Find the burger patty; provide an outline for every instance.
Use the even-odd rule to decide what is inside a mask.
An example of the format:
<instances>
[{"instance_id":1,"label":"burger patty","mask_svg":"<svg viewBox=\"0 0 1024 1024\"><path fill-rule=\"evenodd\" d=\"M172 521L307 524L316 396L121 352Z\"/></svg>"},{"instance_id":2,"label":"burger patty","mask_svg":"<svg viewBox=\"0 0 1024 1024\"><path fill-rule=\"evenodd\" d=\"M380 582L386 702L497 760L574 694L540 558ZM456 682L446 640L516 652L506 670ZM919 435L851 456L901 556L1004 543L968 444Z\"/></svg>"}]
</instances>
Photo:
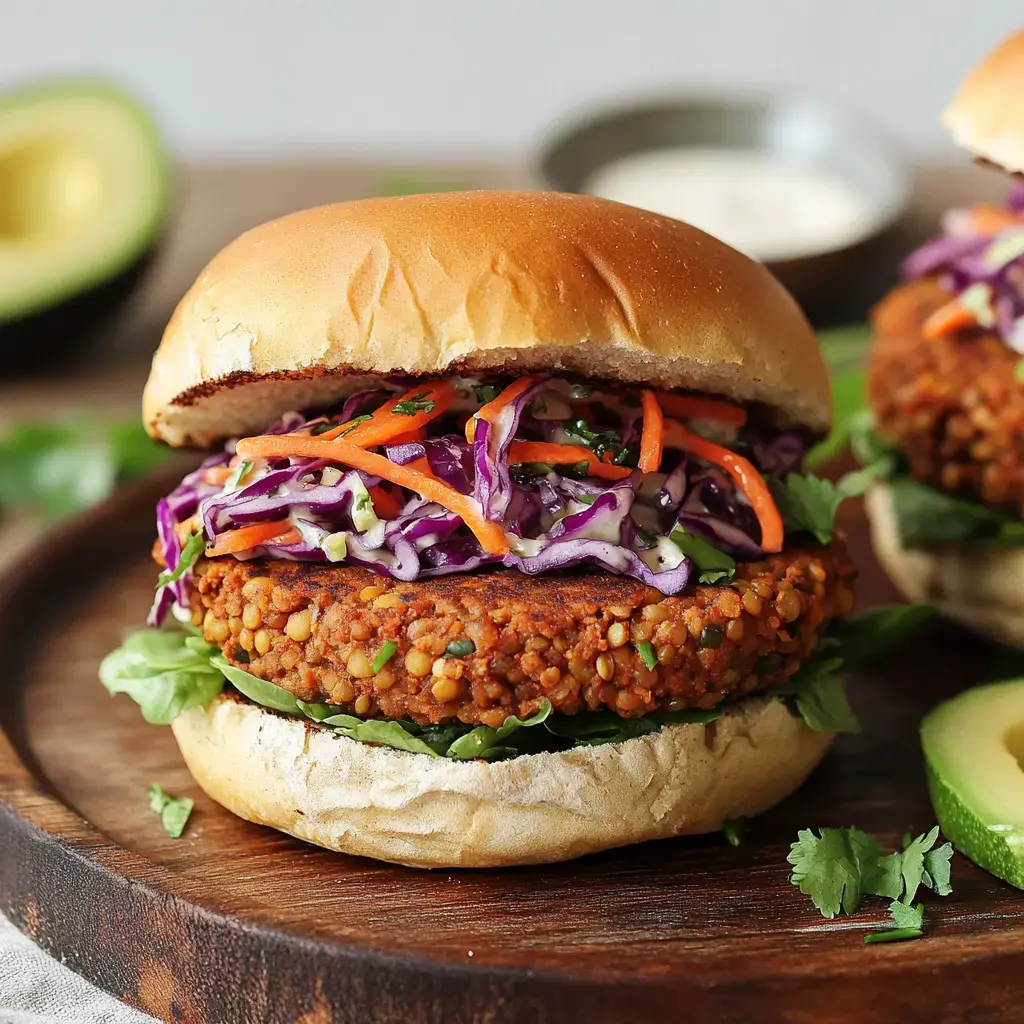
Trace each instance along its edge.
<instances>
[{"instance_id":1,"label":"burger patty","mask_svg":"<svg viewBox=\"0 0 1024 1024\"><path fill-rule=\"evenodd\" d=\"M931 278L896 288L875 310L876 343L869 370L869 395L880 434L895 443L905 455L912 475L925 484L1024 516L1024 384L1017 376L1020 357L996 334L976 328L933 339L924 338L921 327L929 315L951 299L950 293Z\"/></svg>"},{"instance_id":2,"label":"burger patty","mask_svg":"<svg viewBox=\"0 0 1024 1024\"><path fill-rule=\"evenodd\" d=\"M511 569L404 583L380 577L360 568L218 558L197 563L192 622L235 664L309 702L326 702L361 716L411 719L422 724L456 720L498 727L509 715L528 716L549 700L557 711L572 713L606 707L627 718L659 709L711 708L725 699L783 683L807 658L828 620L851 611L854 571L841 544L826 547L799 548L739 566L732 586L695 586L671 598L631 578L604 573L531 578ZM395 651L375 673L374 662L391 643Z\"/></svg>"}]
</instances>

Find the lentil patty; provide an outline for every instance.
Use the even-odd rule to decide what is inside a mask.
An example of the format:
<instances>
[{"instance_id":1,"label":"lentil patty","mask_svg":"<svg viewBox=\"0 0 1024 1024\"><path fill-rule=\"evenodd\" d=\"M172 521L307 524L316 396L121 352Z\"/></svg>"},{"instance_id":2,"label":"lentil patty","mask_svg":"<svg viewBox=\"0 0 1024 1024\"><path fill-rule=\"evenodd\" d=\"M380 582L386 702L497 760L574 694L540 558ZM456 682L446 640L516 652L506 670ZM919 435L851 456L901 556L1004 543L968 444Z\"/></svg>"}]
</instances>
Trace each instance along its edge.
<instances>
[{"instance_id":1,"label":"lentil patty","mask_svg":"<svg viewBox=\"0 0 1024 1024\"><path fill-rule=\"evenodd\" d=\"M994 333L976 328L933 339L924 338L920 329L929 315L952 297L935 279L923 279L893 290L876 308L873 318L877 338L869 372L869 394L879 433L896 444L905 455L912 475L923 483L1024 516L1024 383L1016 377L1020 357Z\"/></svg>"},{"instance_id":2,"label":"lentil patty","mask_svg":"<svg viewBox=\"0 0 1024 1024\"><path fill-rule=\"evenodd\" d=\"M670 598L626 576L581 573L556 577L531 577L509 570L400 583L354 567L320 566L284 561L199 560L192 619L232 662L310 702L323 701L364 717L410 718L422 724L455 720L497 726L510 714L529 715L546 696L558 711L573 713L607 707L628 718L659 709L710 708L727 698L783 683L807 657L828 620L851 610L853 570L841 545L799 548L740 565L732 587L696 586ZM387 663L374 672L373 661L388 641L397 646ZM654 669L647 666L640 650L657 659ZM456 656L444 657L453 641Z\"/></svg>"}]
</instances>

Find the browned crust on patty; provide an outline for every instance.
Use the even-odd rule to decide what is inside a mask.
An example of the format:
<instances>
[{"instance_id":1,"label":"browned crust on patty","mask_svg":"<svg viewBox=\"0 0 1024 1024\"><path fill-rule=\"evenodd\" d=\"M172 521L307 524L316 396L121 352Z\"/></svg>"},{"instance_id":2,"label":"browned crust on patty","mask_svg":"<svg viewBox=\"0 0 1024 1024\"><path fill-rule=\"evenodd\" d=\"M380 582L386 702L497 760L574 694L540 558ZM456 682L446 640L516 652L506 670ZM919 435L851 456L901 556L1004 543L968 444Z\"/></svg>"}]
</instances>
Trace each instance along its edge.
<instances>
[{"instance_id":1,"label":"browned crust on patty","mask_svg":"<svg viewBox=\"0 0 1024 1024\"><path fill-rule=\"evenodd\" d=\"M696 586L669 598L631 578L606 574L530 577L508 570L403 583L381 578L363 569L281 561L201 560L197 566L192 619L232 662L310 702L325 701L357 715L412 719L423 724L455 720L497 726L510 714L531 715L546 697L559 712L573 713L607 707L628 718L658 709L715 706L730 695L741 695L783 682L804 662L828 620L851 610L854 571L841 544L800 548L741 565L732 587ZM469 639L476 649L468 656L443 658L450 642ZM388 640L398 647L380 671L372 672L372 661ZM649 669L636 646L644 640L652 644L658 664Z\"/></svg>"},{"instance_id":2,"label":"browned crust on patty","mask_svg":"<svg viewBox=\"0 0 1024 1024\"><path fill-rule=\"evenodd\" d=\"M1024 516L1024 383L1016 378L1021 357L992 332L973 329L934 339L923 338L922 326L927 317L952 297L935 279L925 279L896 288L877 306L873 318L877 338L869 369L868 391L880 434L895 443L905 455L912 475L923 483Z\"/></svg>"}]
</instances>

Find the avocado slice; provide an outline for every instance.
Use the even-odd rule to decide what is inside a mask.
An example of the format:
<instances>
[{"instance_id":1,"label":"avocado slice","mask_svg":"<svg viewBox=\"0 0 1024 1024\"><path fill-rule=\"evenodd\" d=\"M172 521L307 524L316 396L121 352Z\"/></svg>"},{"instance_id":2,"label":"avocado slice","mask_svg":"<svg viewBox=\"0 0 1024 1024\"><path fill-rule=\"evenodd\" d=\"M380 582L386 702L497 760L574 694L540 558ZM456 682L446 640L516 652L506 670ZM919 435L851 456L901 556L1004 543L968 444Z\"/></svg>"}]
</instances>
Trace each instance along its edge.
<instances>
[{"instance_id":1,"label":"avocado slice","mask_svg":"<svg viewBox=\"0 0 1024 1024\"><path fill-rule=\"evenodd\" d=\"M37 85L0 96L0 348L6 349L38 339L50 344L61 339L42 333L65 320L78 337L117 300L134 280L166 224L169 204L169 165L166 150L148 114L127 93L105 82L81 80ZM97 291L99 301L84 301ZM74 303L68 317L65 304Z\"/></svg>"},{"instance_id":2,"label":"avocado slice","mask_svg":"<svg viewBox=\"0 0 1024 1024\"><path fill-rule=\"evenodd\" d=\"M932 803L943 833L972 861L1018 888L1024 888L1024 684L1024 679L975 687L936 707L923 721L921 732Z\"/></svg>"}]
</instances>

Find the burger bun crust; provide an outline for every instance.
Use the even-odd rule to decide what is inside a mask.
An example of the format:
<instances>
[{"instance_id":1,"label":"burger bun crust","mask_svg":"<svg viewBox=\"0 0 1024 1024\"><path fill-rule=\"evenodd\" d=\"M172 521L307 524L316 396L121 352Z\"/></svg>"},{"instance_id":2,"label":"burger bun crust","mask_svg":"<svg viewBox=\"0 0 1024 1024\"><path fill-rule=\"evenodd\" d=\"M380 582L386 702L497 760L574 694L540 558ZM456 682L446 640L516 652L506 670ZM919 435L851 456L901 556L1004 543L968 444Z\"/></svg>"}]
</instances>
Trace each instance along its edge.
<instances>
[{"instance_id":1,"label":"burger bun crust","mask_svg":"<svg viewBox=\"0 0 1024 1024\"><path fill-rule=\"evenodd\" d=\"M865 499L874 550L882 567L909 602L934 604L949 618L992 640L1019 647L1024 646L1024 547L985 546L948 542L910 549L901 544L890 489L883 484L874 484Z\"/></svg>"},{"instance_id":2,"label":"burger bun crust","mask_svg":"<svg viewBox=\"0 0 1024 1024\"><path fill-rule=\"evenodd\" d=\"M1024 105L1019 101L1024 89L1024 30L1008 38L987 55L962 84L943 114L943 121L956 143L966 149L979 159L1015 174L1024 173Z\"/></svg>"},{"instance_id":3,"label":"burger bun crust","mask_svg":"<svg viewBox=\"0 0 1024 1024\"><path fill-rule=\"evenodd\" d=\"M307 723L223 696L207 705L189 710L175 721L172 728L192 776L210 797L245 820L266 825L327 849L418 867L495 867L561 861L625 844L721 829L726 819L760 814L794 791L825 755L834 735L812 731L777 698L751 697L729 708L713 724L679 724L621 743L528 755L501 762L454 761L364 744Z\"/></svg>"},{"instance_id":4,"label":"burger bun crust","mask_svg":"<svg viewBox=\"0 0 1024 1024\"><path fill-rule=\"evenodd\" d=\"M765 268L692 226L645 211L593 197L539 192L467 192L364 200L305 210L255 228L228 245L204 270L176 308L154 359L143 402L143 418L152 436L172 444L208 446L221 438L260 431L284 411L329 405L374 383L374 375L412 375L565 373L618 383L691 390L764 406L779 425L821 435L831 424L831 393L815 337L796 303Z\"/></svg>"}]
</instances>

